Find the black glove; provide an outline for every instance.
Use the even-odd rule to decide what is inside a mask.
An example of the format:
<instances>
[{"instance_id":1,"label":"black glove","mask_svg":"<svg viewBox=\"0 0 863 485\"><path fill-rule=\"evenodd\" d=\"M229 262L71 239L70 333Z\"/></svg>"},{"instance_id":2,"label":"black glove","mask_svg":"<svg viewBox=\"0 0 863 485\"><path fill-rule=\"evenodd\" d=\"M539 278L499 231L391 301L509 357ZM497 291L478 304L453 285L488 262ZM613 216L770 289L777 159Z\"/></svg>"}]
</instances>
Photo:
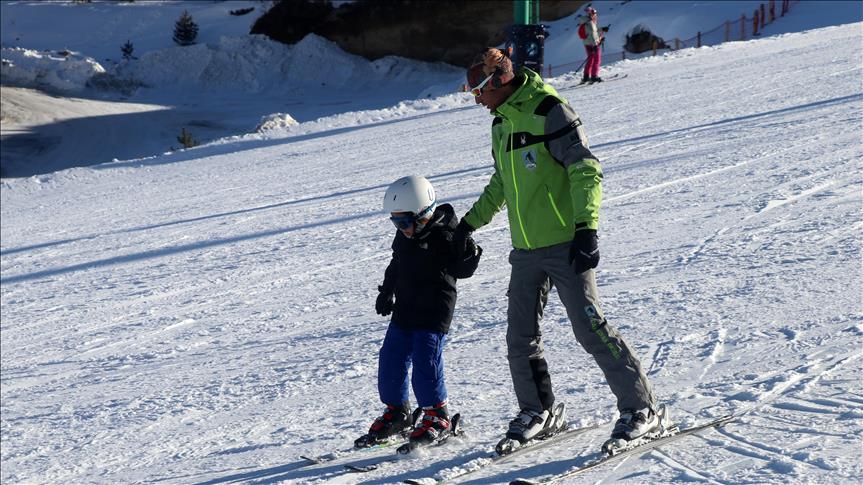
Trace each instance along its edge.
<instances>
[{"instance_id":1,"label":"black glove","mask_svg":"<svg viewBox=\"0 0 863 485\"><path fill-rule=\"evenodd\" d=\"M379 293L380 292L376 300L375 307L376 313L382 316L387 316L392 313L394 306L394 298L393 293L386 291L383 286L378 286Z\"/></svg>"},{"instance_id":2,"label":"black glove","mask_svg":"<svg viewBox=\"0 0 863 485\"><path fill-rule=\"evenodd\" d=\"M584 229L576 232L570 247L570 263L576 273L580 274L590 269L596 268L600 260L600 256L598 246L598 240L596 230L590 229Z\"/></svg>"},{"instance_id":3,"label":"black glove","mask_svg":"<svg viewBox=\"0 0 863 485\"><path fill-rule=\"evenodd\" d=\"M453 233L453 245L457 255L462 256L467 252L467 242L471 235L475 229L462 218Z\"/></svg>"},{"instance_id":4,"label":"black glove","mask_svg":"<svg viewBox=\"0 0 863 485\"><path fill-rule=\"evenodd\" d=\"M474 257L476 255L478 247L475 242L471 237L467 237L465 244L465 251L460 255L463 260Z\"/></svg>"},{"instance_id":5,"label":"black glove","mask_svg":"<svg viewBox=\"0 0 863 485\"><path fill-rule=\"evenodd\" d=\"M459 256L456 263L451 269L451 275L461 279L472 277L478 267L478 265L483 251L481 247L475 244L472 238L468 237L467 240L467 247L466 252Z\"/></svg>"},{"instance_id":6,"label":"black glove","mask_svg":"<svg viewBox=\"0 0 863 485\"><path fill-rule=\"evenodd\" d=\"M605 26L600 29L603 32L608 32L609 30L610 25L606 26Z\"/></svg>"}]
</instances>

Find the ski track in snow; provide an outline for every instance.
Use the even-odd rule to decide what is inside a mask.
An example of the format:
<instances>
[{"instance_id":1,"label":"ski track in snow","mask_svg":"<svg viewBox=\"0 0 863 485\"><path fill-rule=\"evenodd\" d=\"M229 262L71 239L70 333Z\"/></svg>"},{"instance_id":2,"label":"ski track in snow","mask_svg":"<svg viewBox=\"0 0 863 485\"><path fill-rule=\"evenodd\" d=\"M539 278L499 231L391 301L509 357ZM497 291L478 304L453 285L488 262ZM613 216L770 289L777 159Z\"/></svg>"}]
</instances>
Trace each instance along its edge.
<instances>
[{"instance_id":1,"label":"ski track in snow","mask_svg":"<svg viewBox=\"0 0 863 485\"><path fill-rule=\"evenodd\" d=\"M487 131L491 120L483 109L458 107L400 119L266 141L239 140L151 160L70 171L2 184L2 478L4 483L388 483L469 467L488 453L516 409L506 366L505 326L509 236L504 213L474 235L486 252L476 277L460 282L459 302L445 357L452 409L464 413L466 438L365 474L345 474L342 463L367 464L391 451L351 456L305 468L298 455L318 455L346 448L380 410L376 392L376 356L387 323L372 312L376 288L389 257L392 228L378 208L385 185L408 172L430 176L440 196L464 214L491 174ZM672 417L685 427L729 412L741 416L724 427L581 475L571 483L856 483L863 475L859 452L863 429L861 273L861 185L861 23L617 64L607 72L629 72L628 80L574 91L572 82L554 81L579 112L605 172L599 285L606 317L628 337ZM607 423L615 417L615 405L600 373L576 343L562 307L553 294L542 323L556 396L567 403L572 424ZM460 483L495 483L562 472L596 458L610 424L558 446L472 474Z\"/></svg>"}]
</instances>

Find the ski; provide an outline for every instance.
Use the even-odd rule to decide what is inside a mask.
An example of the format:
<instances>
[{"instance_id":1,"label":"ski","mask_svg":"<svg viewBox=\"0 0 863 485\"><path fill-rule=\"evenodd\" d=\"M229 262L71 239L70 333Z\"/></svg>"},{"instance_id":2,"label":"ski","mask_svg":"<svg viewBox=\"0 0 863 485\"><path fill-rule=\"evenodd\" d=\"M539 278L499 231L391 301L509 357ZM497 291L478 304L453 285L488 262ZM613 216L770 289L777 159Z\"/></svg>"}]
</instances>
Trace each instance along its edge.
<instances>
[{"instance_id":1,"label":"ski","mask_svg":"<svg viewBox=\"0 0 863 485\"><path fill-rule=\"evenodd\" d=\"M389 448L395 446L401 446L408 442L410 429L381 441L376 441L368 434L362 436L354 441L354 447L344 450L340 450L317 456L300 455L300 458L308 462L305 466L317 465L327 463L339 459L357 452L363 452L372 451ZM422 408L417 407L413 412L411 418L412 428L416 423L422 412Z\"/></svg>"},{"instance_id":2,"label":"ski","mask_svg":"<svg viewBox=\"0 0 863 485\"><path fill-rule=\"evenodd\" d=\"M586 87L592 85L601 84L606 82L610 82L623 79L629 76L627 73L617 73L602 79L604 80L600 82L583 82L578 84L573 87L577 88Z\"/></svg>"},{"instance_id":3,"label":"ski","mask_svg":"<svg viewBox=\"0 0 863 485\"><path fill-rule=\"evenodd\" d=\"M402 445L408 441L400 436L389 441L381 442L371 446L360 448L355 447L347 449L335 451L317 456L300 455L300 458L309 462L302 466L318 465L334 461L354 454L358 452L370 452Z\"/></svg>"},{"instance_id":4,"label":"ski","mask_svg":"<svg viewBox=\"0 0 863 485\"><path fill-rule=\"evenodd\" d=\"M606 454L577 468L539 480L532 480L519 478L510 482L510 485L532 485L554 483L574 476L586 471L627 456L637 455L681 439L689 435L711 428L723 426L736 418L731 415L726 415L710 422L662 435L658 437L641 440L623 448L614 448L611 454ZM609 448L604 445L605 450Z\"/></svg>"},{"instance_id":5,"label":"ski","mask_svg":"<svg viewBox=\"0 0 863 485\"><path fill-rule=\"evenodd\" d=\"M397 461L403 456L411 453L418 449L434 446L438 446L447 442L451 437L458 436L463 434L460 424L460 414L458 413L451 418L451 431L444 434L433 442L425 445L420 445L414 444L409 441L402 444L397 450L397 455L393 456L388 456L367 465L362 465L350 463L343 466L347 471L357 473L364 473L376 470L382 464Z\"/></svg>"},{"instance_id":6,"label":"ski","mask_svg":"<svg viewBox=\"0 0 863 485\"><path fill-rule=\"evenodd\" d=\"M443 483L472 474L493 465L504 463L512 459L525 454L530 451L537 451L576 436L598 428L605 423L601 423L578 428L568 427L559 432L541 439L535 439L527 442L508 454L502 455L492 451L487 457L471 460L477 462L471 468L467 469L463 467L459 467L459 473L442 478L436 478L432 477L406 480L402 483L417 485L427 485Z\"/></svg>"}]
</instances>

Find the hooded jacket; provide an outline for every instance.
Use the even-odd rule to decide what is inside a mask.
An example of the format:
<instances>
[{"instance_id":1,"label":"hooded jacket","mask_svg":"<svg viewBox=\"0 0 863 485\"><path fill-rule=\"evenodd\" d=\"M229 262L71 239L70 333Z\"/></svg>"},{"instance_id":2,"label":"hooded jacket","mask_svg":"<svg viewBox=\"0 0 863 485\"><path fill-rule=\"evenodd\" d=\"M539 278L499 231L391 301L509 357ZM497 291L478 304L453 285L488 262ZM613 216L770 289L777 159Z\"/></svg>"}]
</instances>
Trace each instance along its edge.
<instances>
[{"instance_id":1,"label":"hooded jacket","mask_svg":"<svg viewBox=\"0 0 863 485\"><path fill-rule=\"evenodd\" d=\"M482 193L463 219L475 229L487 225L506 203L513 247L520 249L536 249L571 241L576 230L598 228L602 173L599 161L591 152L579 117L563 98L536 73L523 67L514 80L518 89L494 112L491 141L496 170Z\"/></svg>"},{"instance_id":2,"label":"hooded jacket","mask_svg":"<svg viewBox=\"0 0 863 485\"><path fill-rule=\"evenodd\" d=\"M402 328L413 330L424 330L447 333L451 323L457 298L456 279L471 277L478 265L482 250L469 241L467 255L459 256L452 242L452 236L458 220L451 204L442 204L436 208L429 223L412 238L405 237L401 230L397 232L392 244L393 256L387 268L381 290L395 295L395 303L391 322Z\"/></svg>"}]
</instances>

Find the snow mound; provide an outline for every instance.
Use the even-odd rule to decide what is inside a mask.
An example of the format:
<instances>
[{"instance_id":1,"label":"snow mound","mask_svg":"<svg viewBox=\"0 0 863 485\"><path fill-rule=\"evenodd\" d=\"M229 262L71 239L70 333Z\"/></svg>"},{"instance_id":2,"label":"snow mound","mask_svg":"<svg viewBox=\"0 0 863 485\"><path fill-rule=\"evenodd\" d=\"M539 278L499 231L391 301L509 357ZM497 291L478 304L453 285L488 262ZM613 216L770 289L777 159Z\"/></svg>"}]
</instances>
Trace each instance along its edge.
<instances>
[{"instance_id":1,"label":"snow mound","mask_svg":"<svg viewBox=\"0 0 863 485\"><path fill-rule=\"evenodd\" d=\"M92 58L84 56L77 52L65 51L39 51L17 47L11 48L3 47L0 51L2 59L2 70L0 76L3 85L38 88L48 91L67 93L79 92L85 88L89 79L96 75L106 73L104 67Z\"/></svg>"},{"instance_id":2,"label":"snow mound","mask_svg":"<svg viewBox=\"0 0 863 485\"><path fill-rule=\"evenodd\" d=\"M276 83L280 73L284 72L284 61L290 58L291 46L274 42L262 36L250 36L239 38L222 37L218 44L198 44L187 46L178 46L146 52L138 59L118 65L115 75L122 78L134 79L154 88L171 87L192 87L210 90L219 89L258 92Z\"/></svg>"},{"instance_id":3,"label":"snow mound","mask_svg":"<svg viewBox=\"0 0 863 485\"><path fill-rule=\"evenodd\" d=\"M333 42L312 34L292 46L280 43L261 35L251 35L240 37L221 37L217 43L204 43L153 50L140 55L139 59L121 61L107 70L95 60L75 52L64 51L60 53L19 48L3 48L2 84L70 93L79 92L88 87L105 90L118 90L128 93L138 87L145 86L158 90L186 90L256 94L265 92L288 95L302 95L336 88L343 92L358 92L386 85L425 85L461 74L459 69L448 65L419 62L391 56L371 62L359 56L346 53ZM437 94L446 90L440 87L431 91ZM452 93L452 83L444 83Z\"/></svg>"},{"instance_id":4,"label":"snow mound","mask_svg":"<svg viewBox=\"0 0 863 485\"><path fill-rule=\"evenodd\" d=\"M434 76L439 78L442 72L449 76L460 71L450 66L410 61L396 57L386 57L373 62L345 52L334 43L311 33L295 45L281 44L261 35L252 35L241 37L222 37L217 44L200 44L156 50L143 54L139 60L126 62L117 67L116 76L136 80L154 88L191 87L212 91L225 90L255 93L267 91L294 94L299 94L323 88L337 88L349 91L355 91L377 86L382 82L399 84L428 82L429 77Z\"/></svg>"},{"instance_id":5,"label":"snow mound","mask_svg":"<svg viewBox=\"0 0 863 485\"><path fill-rule=\"evenodd\" d=\"M291 127L295 126L299 124L293 117L286 113L275 113L263 117L260 123L255 130L256 133L262 133L275 130L286 130Z\"/></svg>"}]
</instances>

